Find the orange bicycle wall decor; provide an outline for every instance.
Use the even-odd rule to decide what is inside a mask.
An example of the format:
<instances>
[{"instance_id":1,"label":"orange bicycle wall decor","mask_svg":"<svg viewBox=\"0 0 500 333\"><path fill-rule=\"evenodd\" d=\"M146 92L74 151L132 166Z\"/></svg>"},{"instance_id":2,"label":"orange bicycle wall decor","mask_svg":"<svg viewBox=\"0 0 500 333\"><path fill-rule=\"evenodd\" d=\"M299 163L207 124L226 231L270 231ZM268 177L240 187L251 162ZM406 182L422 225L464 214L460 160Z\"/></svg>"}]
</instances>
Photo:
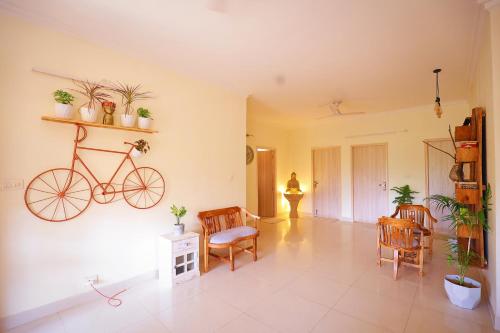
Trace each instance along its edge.
<instances>
[{"instance_id":1,"label":"orange bicycle wall decor","mask_svg":"<svg viewBox=\"0 0 500 333\"><path fill-rule=\"evenodd\" d=\"M70 220L78 216L89 207L91 199L100 204L107 204L113 202L117 194L123 194L123 198L130 206L140 209L147 209L153 207L162 199L165 189L164 179L158 171L150 167L136 167L132 157L137 150L138 144L126 142L123 143L131 146L127 152L80 146L87 136L86 128L77 124L77 128L74 143L73 156L70 168L55 168L43 172L30 181L25 192L25 203L30 212L40 219L51 222L62 222ZM106 153L120 154L125 155L109 180L105 182L100 182L78 153L81 150L92 151ZM125 177L122 183L112 183L128 159L133 169ZM75 169L77 161L82 165L96 185L92 187L89 179Z\"/></svg>"}]
</instances>

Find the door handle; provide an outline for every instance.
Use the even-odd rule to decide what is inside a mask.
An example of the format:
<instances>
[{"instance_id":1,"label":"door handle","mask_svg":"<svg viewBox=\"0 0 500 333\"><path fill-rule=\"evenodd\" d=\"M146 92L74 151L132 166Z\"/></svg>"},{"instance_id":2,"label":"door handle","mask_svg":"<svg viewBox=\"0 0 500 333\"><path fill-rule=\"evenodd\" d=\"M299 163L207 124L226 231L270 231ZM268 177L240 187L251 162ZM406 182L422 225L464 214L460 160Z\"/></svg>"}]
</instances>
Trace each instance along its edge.
<instances>
[{"instance_id":1,"label":"door handle","mask_svg":"<svg viewBox=\"0 0 500 333\"><path fill-rule=\"evenodd\" d=\"M313 186L316 188L319 183L317 181L313 181Z\"/></svg>"},{"instance_id":2,"label":"door handle","mask_svg":"<svg viewBox=\"0 0 500 333\"><path fill-rule=\"evenodd\" d=\"M386 181L381 182L383 183L378 184L379 187L382 187L382 190L385 191L387 190L387 185Z\"/></svg>"}]
</instances>

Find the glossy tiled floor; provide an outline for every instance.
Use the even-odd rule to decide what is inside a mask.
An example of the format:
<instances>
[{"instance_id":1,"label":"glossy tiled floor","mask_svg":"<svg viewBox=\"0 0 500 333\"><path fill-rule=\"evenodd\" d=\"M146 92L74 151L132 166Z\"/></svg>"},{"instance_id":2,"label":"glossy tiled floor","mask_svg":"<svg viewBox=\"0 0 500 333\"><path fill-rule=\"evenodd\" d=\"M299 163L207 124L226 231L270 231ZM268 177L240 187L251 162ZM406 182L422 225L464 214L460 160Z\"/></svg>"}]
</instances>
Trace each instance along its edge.
<instances>
[{"instance_id":1,"label":"glossy tiled floor","mask_svg":"<svg viewBox=\"0 0 500 333\"><path fill-rule=\"evenodd\" d=\"M151 281L130 289L123 297L123 305L114 309L101 300L74 308L15 329L9 333L29 332L66 333L135 332L147 333L172 332L249 332L256 333L279 332L412 332L465 332L469 333L492 332L488 310L485 302L473 311L460 309L449 303L442 287L443 276L448 270L443 252L443 241L435 242L433 259L426 257L425 276L421 279L414 269L402 267L398 281L393 281L391 266L387 263L381 268L377 267L375 257L375 230L374 225L340 223L332 220L312 218L303 218L296 220L270 224L261 222L259 260L253 263L249 255L241 254L238 258L235 271L230 273L228 265L213 262L209 273L173 289L162 288L157 281ZM479 272L471 272L476 277Z\"/></svg>"}]
</instances>

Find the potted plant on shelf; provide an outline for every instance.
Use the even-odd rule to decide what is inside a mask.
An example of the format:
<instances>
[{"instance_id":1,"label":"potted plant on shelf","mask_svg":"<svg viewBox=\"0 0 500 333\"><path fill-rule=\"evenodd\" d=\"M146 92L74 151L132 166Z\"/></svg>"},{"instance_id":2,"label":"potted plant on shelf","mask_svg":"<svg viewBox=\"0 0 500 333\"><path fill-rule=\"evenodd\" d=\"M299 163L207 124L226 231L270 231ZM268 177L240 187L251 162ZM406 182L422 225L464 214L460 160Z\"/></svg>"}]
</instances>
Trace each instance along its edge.
<instances>
[{"instance_id":1,"label":"potted plant on shelf","mask_svg":"<svg viewBox=\"0 0 500 333\"><path fill-rule=\"evenodd\" d=\"M130 155L135 158L141 157L143 155L147 153L150 149L150 147L147 141L142 139L135 141L135 146L131 151Z\"/></svg>"},{"instance_id":2,"label":"potted plant on shelf","mask_svg":"<svg viewBox=\"0 0 500 333\"><path fill-rule=\"evenodd\" d=\"M393 203L398 205L408 204L412 204L415 198L412 194L418 194L419 192L411 190L410 186L408 185L403 185L405 186L391 188L391 192L392 191L396 192L397 195L393 201Z\"/></svg>"},{"instance_id":3,"label":"potted plant on shelf","mask_svg":"<svg viewBox=\"0 0 500 333\"><path fill-rule=\"evenodd\" d=\"M122 101L123 106L125 106L125 110L121 117L121 122L122 126L127 127L134 127L135 117L133 113L133 104L135 101L148 99L151 98L150 92L140 92L141 85L137 85L133 86L128 84L116 83L111 90L117 94L121 95Z\"/></svg>"},{"instance_id":4,"label":"potted plant on shelf","mask_svg":"<svg viewBox=\"0 0 500 333\"><path fill-rule=\"evenodd\" d=\"M449 239L448 244L449 248L449 252L447 260L449 264L455 264L457 270L457 274L450 274L445 276L444 281L444 286L449 299L453 304L466 309L473 309L478 305L481 299L481 283L471 278L466 276L470 266L474 260L481 259L479 255L471 248L474 232L481 229L488 230L488 226L486 217L486 213L489 209L489 201L491 197L491 190L488 183L482 202L482 208L478 211L473 211L465 204L459 202L454 198L441 195L433 195L429 199L436 204L436 208L442 211L449 211L450 213L443 218L446 221L450 221L450 227L456 230L459 228L466 231L466 244L459 244L456 239Z\"/></svg>"},{"instance_id":5,"label":"potted plant on shelf","mask_svg":"<svg viewBox=\"0 0 500 333\"><path fill-rule=\"evenodd\" d=\"M138 127L142 129L149 129L151 126L151 120L152 120L150 111L148 109L141 107L137 109L138 119Z\"/></svg>"},{"instance_id":6,"label":"potted plant on shelf","mask_svg":"<svg viewBox=\"0 0 500 333\"><path fill-rule=\"evenodd\" d=\"M53 94L55 101L55 113L56 117L60 118L71 119L72 117L72 107L73 107L72 103L74 99L74 96L67 92L59 89L54 92Z\"/></svg>"},{"instance_id":7,"label":"potted plant on shelf","mask_svg":"<svg viewBox=\"0 0 500 333\"><path fill-rule=\"evenodd\" d=\"M175 206L175 204L171 206L171 213L175 216L177 221L174 225L174 234L177 235L182 235L184 232L184 224L180 223L180 219L186 215L187 211L185 207L183 206L179 208Z\"/></svg>"},{"instance_id":8,"label":"potted plant on shelf","mask_svg":"<svg viewBox=\"0 0 500 333\"><path fill-rule=\"evenodd\" d=\"M85 96L88 100L88 102L83 104L80 108L80 114L82 121L89 122L96 122L98 113L98 107L102 102L111 97L111 96L104 91L104 86L99 84L88 81L74 81L75 85L76 85L82 90L78 90L72 89L72 90L81 94Z\"/></svg>"}]
</instances>

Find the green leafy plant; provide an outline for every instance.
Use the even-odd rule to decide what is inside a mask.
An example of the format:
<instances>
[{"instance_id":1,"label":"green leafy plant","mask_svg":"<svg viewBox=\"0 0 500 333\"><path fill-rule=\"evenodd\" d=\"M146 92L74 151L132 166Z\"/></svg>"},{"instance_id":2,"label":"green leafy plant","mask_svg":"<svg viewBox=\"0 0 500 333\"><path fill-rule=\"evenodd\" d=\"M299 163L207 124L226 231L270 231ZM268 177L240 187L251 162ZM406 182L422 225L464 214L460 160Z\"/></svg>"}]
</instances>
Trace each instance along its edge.
<instances>
[{"instance_id":1,"label":"green leafy plant","mask_svg":"<svg viewBox=\"0 0 500 333\"><path fill-rule=\"evenodd\" d=\"M178 208L175 204L171 206L171 213L175 216L177 220L176 225L180 224L180 219L186 215L187 211L185 207L183 206L179 208Z\"/></svg>"},{"instance_id":2,"label":"green leafy plant","mask_svg":"<svg viewBox=\"0 0 500 333\"><path fill-rule=\"evenodd\" d=\"M59 89L60 90L56 90L53 94L54 98L57 103L65 104L69 104L71 105L74 99L74 96L67 92Z\"/></svg>"},{"instance_id":3,"label":"green leafy plant","mask_svg":"<svg viewBox=\"0 0 500 333\"><path fill-rule=\"evenodd\" d=\"M150 147L147 141L142 139L141 139L134 142L135 144L135 149L136 149L142 153L146 154L150 149Z\"/></svg>"},{"instance_id":4,"label":"green leafy plant","mask_svg":"<svg viewBox=\"0 0 500 333\"><path fill-rule=\"evenodd\" d=\"M137 113L139 117L147 118L151 118L151 114L149 110L145 108L141 107L137 109Z\"/></svg>"},{"instance_id":5,"label":"green leafy plant","mask_svg":"<svg viewBox=\"0 0 500 333\"><path fill-rule=\"evenodd\" d=\"M120 95L122 99L122 103L125 107L125 114L130 115L133 110L133 104L135 101L148 99L152 97L150 91L142 92L140 91L141 85L132 85L120 83L116 83L110 90Z\"/></svg>"},{"instance_id":6,"label":"green leafy plant","mask_svg":"<svg viewBox=\"0 0 500 333\"><path fill-rule=\"evenodd\" d=\"M459 202L454 198L441 195L433 195L428 199L435 204L436 208L442 212L450 212L442 218L445 221L450 221L450 228L455 229L462 228L467 231L467 247L459 244L456 239L448 240L449 253L447 259L450 265L455 264L457 271L459 285L465 286L465 276L474 259L481 258L471 247L474 229L481 227L485 230L489 229L486 217L486 212L490 210L491 189L489 183L482 199L482 208L478 211L473 211L465 204Z\"/></svg>"},{"instance_id":7,"label":"green leafy plant","mask_svg":"<svg viewBox=\"0 0 500 333\"><path fill-rule=\"evenodd\" d=\"M109 94L104 91L105 87L101 84L95 83L88 81L73 81L76 86L80 88L80 90L74 89L70 89L85 96L89 101L81 106L85 106L89 109L97 110L98 105L111 97Z\"/></svg>"},{"instance_id":8,"label":"green leafy plant","mask_svg":"<svg viewBox=\"0 0 500 333\"><path fill-rule=\"evenodd\" d=\"M398 194L392 202L398 205L407 204L412 204L415 197L412 195L419 193L419 192L411 190L410 186L408 185L403 185L405 186L391 188L391 192L392 190Z\"/></svg>"}]
</instances>

